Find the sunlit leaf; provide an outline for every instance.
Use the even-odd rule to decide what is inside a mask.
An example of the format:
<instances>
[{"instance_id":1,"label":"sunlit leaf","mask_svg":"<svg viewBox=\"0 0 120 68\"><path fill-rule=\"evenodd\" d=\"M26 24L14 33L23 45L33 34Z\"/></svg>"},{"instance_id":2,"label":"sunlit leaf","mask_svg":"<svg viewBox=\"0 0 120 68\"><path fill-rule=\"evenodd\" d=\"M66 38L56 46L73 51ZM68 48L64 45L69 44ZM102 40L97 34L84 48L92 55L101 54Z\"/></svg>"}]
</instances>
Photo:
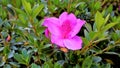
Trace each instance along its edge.
<instances>
[{"instance_id":1,"label":"sunlit leaf","mask_svg":"<svg viewBox=\"0 0 120 68\"><path fill-rule=\"evenodd\" d=\"M36 5L32 10L32 17L35 18L40 12L42 10L44 6L43 4L39 5Z\"/></svg>"},{"instance_id":2,"label":"sunlit leaf","mask_svg":"<svg viewBox=\"0 0 120 68\"><path fill-rule=\"evenodd\" d=\"M101 28L105 22L103 17L101 13L99 12L97 12L95 16L95 22L98 30L102 29Z\"/></svg>"},{"instance_id":3,"label":"sunlit leaf","mask_svg":"<svg viewBox=\"0 0 120 68\"><path fill-rule=\"evenodd\" d=\"M117 24L119 23L113 22L115 23L110 23L108 24L104 27L102 29L104 32Z\"/></svg>"},{"instance_id":4,"label":"sunlit leaf","mask_svg":"<svg viewBox=\"0 0 120 68\"><path fill-rule=\"evenodd\" d=\"M22 0L22 3L25 10L28 15L31 15L31 4L25 0Z\"/></svg>"}]
</instances>

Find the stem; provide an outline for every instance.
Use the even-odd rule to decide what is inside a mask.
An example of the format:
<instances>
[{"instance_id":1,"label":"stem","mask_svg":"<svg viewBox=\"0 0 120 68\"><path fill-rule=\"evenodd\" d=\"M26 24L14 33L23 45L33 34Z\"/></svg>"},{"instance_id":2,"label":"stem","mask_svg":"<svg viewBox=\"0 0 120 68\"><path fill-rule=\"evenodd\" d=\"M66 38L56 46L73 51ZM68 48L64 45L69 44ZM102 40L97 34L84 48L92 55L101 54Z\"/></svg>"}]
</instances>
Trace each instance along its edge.
<instances>
[{"instance_id":1,"label":"stem","mask_svg":"<svg viewBox=\"0 0 120 68\"><path fill-rule=\"evenodd\" d=\"M36 31L36 26L35 28L33 20L30 16L30 21L33 29L33 33L34 32L36 36L39 36Z\"/></svg>"},{"instance_id":2,"label":"stem","mask_svg":"<svg viewBox=\"0 0 120 68\"><path fill-rule=\"evenodd\" d=\"M119 45L120 43L120 38L117 42L116 40L114 47L113 45L108 45L108 47L107 47L101 51L93 55L95 56L99 54L101 54L106 51L110 50L112 48L116 47L118 43Z\"/></svg>"},{"instance_id":3,"label":"stem","mask_svg":"<svg viewBox=\"0 0 120 68\"><path fill-rule=\"evenodd\" d=\"M101 31L97 32L91 40L87 46L86 44L84 48L81 48L83 49L79 52L82 54L85 54L89 49L90 48L94 46L93 44L95 44L101 41L94 42L94 40L98 37L100 33L99 32Z\"/></svg>"},{"instance_id":4,"label":"stem","mask_svg":"<svg viewBox=\"0 0 120 68\"><path fill-rule=\"evenodd\" d=\"M89 44L84 47L80 52L82 54L84 54L89 48L89 47L93 44L91 40L89 43Z\"/></svg>"},{"instance_id":5,"label":"stem","mask_svg":"<svg viewBox=\"0 0 120 68\"><path fill-rule=\"evenodd\" d=\"M3 37L1 33L0 32L1 39L4 41L2 42L4 46L8 45L8 41L7 43L6 41Z\"/></svg>"}]
</instances>

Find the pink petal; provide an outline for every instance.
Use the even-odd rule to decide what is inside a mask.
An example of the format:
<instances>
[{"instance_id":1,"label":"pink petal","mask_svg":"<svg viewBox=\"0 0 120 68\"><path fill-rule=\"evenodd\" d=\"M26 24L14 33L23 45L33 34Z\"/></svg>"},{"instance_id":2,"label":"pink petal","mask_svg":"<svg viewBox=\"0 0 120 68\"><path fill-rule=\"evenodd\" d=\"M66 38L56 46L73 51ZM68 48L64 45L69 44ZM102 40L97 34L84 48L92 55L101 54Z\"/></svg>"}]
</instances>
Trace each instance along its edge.
<instances>
[{"instance_id":1,"label":"pink petal","mask_svg":"<svg viewBox=\"0 0 120 68\"><path fill-rule=\"evenodd\" d=\"M50 34L49 31L46 27L45 31L45 35L48 39Z\"/></svg>"},{"instance_id":2,"label":"pink petal","mask_svg":"<svg viewBox=\"0 0 120 68\"><path fill-rule=\"evenodd\" d=\"M56 18L52 17L53 18L46 18L44 21L43 26L46 26L51 34L58 35L60 35L59 22L60 21Z\"/></svg>"},{"instance_id":3,"label":"pink petal","mask_svg":"<svg viewBox=\"0 0 120 68\"><path fill-rule=\"evenodd\" d=\"M65 47L72 50L78 50L82 48L82 39L78 36L76 36L70 39L65 39L64 42Z\"/></svg>"},{"instance_id":4,"label":"pink petal","mask_svg":"<svg viewBox=\"0 0 120 68\"><path fill-rule=\"evenodd\" d=\"M85 21L83 20L77 19L77 23L76 24L70 33L71 35L71 37L73 37L79 32L81 28L85 23Z\"/></svg>"},{"instance_id":5,"label":"pink petal","mask_svg":"<svg viewBox=\"0 0 120 68\"><path fill-rule=\"evenodd\" d=\"M59 18L61 24L67 19L68 13L67 12L63 12L59 17Z\"/></svg>"},{"instance_id":6,"label":"pink petal","mask_svg":"<svg viewBox=\"0 0 120 68\"><path fill-rule=\"evenodd\" d=\"M65 47L63 43L63 38L62 40L59 36L51 35L51 42L61 47Z\"/></svg>"},{"instance_id":7,"label":"pink petal","mask_svg":"<svg viewBox=\"0 0 120 68\"><path fill-rule=\"evenodd\" d=\"M59 19L55 17L51 17L49 18L45 18L44 21L43 26L49 27L48 26L50 25L48 24L53 24L60 25L59 20Z\"/></svg>"},{"instance_id":8,"label":"pink petal","mask_svg":"<svg viewBox=\"0 0 120 68\"><path fill-rule=\"evenodd\" d=\"M68 16L68 19L74 27L75 23L76 25L77 20L76 16L72 13L71 12Z\"/></svg>"},{"instance_id":9,"label":"pink petal","mask_svg":"<svg viewBox=\"0 0 120 68\"><path fill-rule=\"evenodd\" d=\"M59 18L61 25L67 20L69 20L70 21L72 25L76 24L76 20L77 20L75 15L73 13L69 14L67 12L63 12L59 17Z\"/></svg>"}]
</instances>

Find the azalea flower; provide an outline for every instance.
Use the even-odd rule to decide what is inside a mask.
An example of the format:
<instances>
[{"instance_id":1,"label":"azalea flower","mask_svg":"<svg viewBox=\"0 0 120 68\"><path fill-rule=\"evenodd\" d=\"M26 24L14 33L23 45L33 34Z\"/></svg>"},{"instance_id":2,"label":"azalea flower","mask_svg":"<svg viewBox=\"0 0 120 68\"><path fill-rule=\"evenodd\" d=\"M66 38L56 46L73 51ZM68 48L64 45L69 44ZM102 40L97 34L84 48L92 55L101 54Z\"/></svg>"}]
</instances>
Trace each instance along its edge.
<instances>
[{"instance_id":1,"label":"azalea flower","mask_svg":"<svg viewBox=\"0 0 120 68\"><path fill-rule=\"evenodd\" d=\"M85 24L85 21L80 19L77 19L75 15L72 13L68 14L67 12L63 12L59 17L60 18L53 17L45 18L43 24L43 26L47 27L45 31L45 36L49 38L50 38L51 42L54 44L55 44L60 47L64 47L69 49L72 50L77 50L82 48L82 40L79 36L75 35L80 31L81 27Z\"/></svg>"}]
</instances>

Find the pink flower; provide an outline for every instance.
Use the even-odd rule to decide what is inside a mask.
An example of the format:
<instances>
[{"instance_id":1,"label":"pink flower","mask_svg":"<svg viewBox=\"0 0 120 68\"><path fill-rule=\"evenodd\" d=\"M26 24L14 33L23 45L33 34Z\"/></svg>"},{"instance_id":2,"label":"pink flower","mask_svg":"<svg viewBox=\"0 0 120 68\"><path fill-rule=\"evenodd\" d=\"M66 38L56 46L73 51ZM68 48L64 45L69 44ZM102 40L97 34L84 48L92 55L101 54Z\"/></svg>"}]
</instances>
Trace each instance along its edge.
<instances>
[{"instance_id":1,"label":"pink flower","mask_svg":"<svg viewBox=\"0 0 120 68\"><path fill-rule=\"evenodd\" d=\"M47 27L45 31L45 33L46 37L50 38L52 43L53 43L61 47L65 47L71 50L77 50L82 48L82 40L79 36L75 35L80 31L81 27L85 24L85 21L83 20L77 19L74 14L70 13L69 15L67 12L63 12L59 17L59 18L54 17L46 18L44 19L43 26Z\"/></svg>"}]
</instances>

